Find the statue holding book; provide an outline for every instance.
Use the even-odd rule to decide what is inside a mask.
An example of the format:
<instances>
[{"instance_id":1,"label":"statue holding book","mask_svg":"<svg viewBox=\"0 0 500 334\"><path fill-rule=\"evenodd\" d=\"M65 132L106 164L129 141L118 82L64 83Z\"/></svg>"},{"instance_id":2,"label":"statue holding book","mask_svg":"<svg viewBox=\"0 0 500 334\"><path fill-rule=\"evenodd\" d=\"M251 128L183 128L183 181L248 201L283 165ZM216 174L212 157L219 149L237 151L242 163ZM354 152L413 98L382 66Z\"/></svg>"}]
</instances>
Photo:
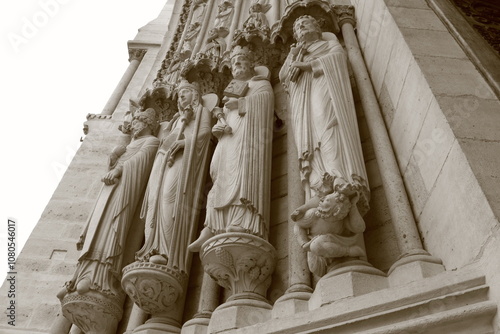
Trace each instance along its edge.
<instances>
[{"instance_id":1,"label":"statue holding book","mask_svg":"<svg viewBox=\"0 0 500 334\"><path fill-rule=\"evenodd\" d=\"M273 120L273 91L269 79L269 71L264 67L254 68L252 61L253 55L247 47L236 46L231 53L231 70L234 78L224 91L224 109L215 113L218 121L211 132L219 139L210 168L210 173L214 184L208 195L205 227L200 236L189 248L192 251L199 251L202 243L214 235L227 232L238 232L249 233L267 239L268 234L269 216L271 159Z\"/></svg>"}]
</instances>

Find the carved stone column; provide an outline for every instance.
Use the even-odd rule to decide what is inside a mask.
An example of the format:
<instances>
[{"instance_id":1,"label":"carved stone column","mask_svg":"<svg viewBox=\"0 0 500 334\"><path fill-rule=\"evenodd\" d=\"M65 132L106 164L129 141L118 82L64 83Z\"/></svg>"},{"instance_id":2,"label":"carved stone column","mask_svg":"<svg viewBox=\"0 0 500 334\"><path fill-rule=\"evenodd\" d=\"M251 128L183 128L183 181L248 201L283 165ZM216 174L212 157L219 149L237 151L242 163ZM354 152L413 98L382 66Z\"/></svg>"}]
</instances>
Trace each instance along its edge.
<instances>
[{"instance_id":1,"label":"carved stone column","mask_svg":"<svg viewBox=\"0 0 500 334\"><path fill-rule=\"evenodd\" d=\"M289 286L284 295L277 300L273 308L273 317L278 317L285 316L308 310L308 301L311 296L312 291L311 284L311 275L307 263L307 254L302 248L298 241L298 237L299 229L295 228L295 223L289 218L288 235L288 244ZM305 197L300 180L299 169L299 165L295 163L288 163L288 204L289 214L305 202ZM297 150L292 133L291 122L287 120L288 131L287 132L287 152L289 161L294 161L297 156Z\"/></svg>"},{"instance_id":2,"label":"carved stone column","mask_svg":"<svg viewBox=\"0 0 500 334\"><path fill-rule=\"evenodd\" d=\"M204 272L198 308L198 311L193 318L184 324L182 330L181 334L198 334L207 333L210 320L212 314L219 304L220 286L206 273Z\"/></svg>"},{"instance_id":3,"label":"carved stone column","mask_svg":"<svg viewBox=\"0 0 500 334\"><path fill-rule=\"evenodd\" d=\"M374 148L375 155L377 160L388 202L391 218L399 248L402 254L389 271L389 278L391 285L401 285L417 279L434 275L444 270L440 259L433 257L427 252L423 248L402 179L392 147L370 79L354 30L354 8L350 6L337 8L337 14L353 71L360 93L362 103Z\"/></svg>"},{"instance_id":4,"label":"carved stone column","mask_svg":"<svg viewBox=\"0 0 500 334\"><path fill-rule=\"evenodd\" d=\"M145 323L148 317L148 314L146 313L139 307L134 303L128 320L125 334L127 334L132 333L134 329Z\"/></svg>"},{"instance_id":5,"label":"carved stone column","mask_svg":"<svg viewBox=\"0 0 500 334\"><path fill-rule=\"evenodd\" d=\"M101 114L108 115L112 115L127 88L142 60L147 51L148 50L142 49L129 49L129 65L105 106Z\"/></svg>"}]
</instances>

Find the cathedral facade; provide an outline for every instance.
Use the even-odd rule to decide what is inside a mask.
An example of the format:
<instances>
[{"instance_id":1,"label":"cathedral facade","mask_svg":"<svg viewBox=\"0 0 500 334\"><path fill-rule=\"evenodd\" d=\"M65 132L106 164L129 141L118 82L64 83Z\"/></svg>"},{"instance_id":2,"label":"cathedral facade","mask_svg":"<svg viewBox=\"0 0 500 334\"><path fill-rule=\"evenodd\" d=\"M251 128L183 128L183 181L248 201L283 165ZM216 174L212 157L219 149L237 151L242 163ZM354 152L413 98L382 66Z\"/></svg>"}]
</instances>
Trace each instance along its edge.
<instances>
[{"instance_id":1,"label":"cathedral facade","mask_svg":"<svg viewBox=\"0 0 500 334\"><path fill-rule=\"evenodd\" d=\"M16 327L0 322L1 333L101 334L130 333L500 333L497 309L500 302L500 86L498 5L491 1L448 0L169 0L157 18L139 30L135 39L128 42L130 64L102 112L87 115L82 144L15 264L19 274ZM8 280L0 291L4 301L8 291Z\"/></svg>"}]
</instances>

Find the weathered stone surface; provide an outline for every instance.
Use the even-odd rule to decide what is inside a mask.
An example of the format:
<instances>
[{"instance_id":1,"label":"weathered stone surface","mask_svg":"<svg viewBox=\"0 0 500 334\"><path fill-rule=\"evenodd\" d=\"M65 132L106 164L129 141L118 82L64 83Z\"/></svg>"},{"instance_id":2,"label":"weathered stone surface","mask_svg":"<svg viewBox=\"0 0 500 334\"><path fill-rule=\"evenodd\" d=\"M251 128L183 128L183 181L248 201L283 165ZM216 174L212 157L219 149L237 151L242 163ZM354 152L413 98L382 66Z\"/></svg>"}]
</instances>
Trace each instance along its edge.
<instances>
[{"instance_id":1,"label":"weathered stone surface","mask_svg":"<svg viewBox=\"0 0 500 334\"><path fill-rule=\"evenodd\" d=\"M433 99L430 106L415 144L412 154L418 167L426 188L426 192L430 192L445 160L446 160L455 138L449 125L435 99Z\"/></svg>"},{"instance_id":2,"label":"weathered stone surface","mask_svg":"<svg viewBox=\"0 0 500 334\"><path fill-rule=\"evenodd\" d=\"M286 174L287 172L287 164L288 160L287 158L287 154L282 154L273 158L272 168L271 175L271 180L273 180L277 178Z\"/></svg>"},{"instance_id":3,"label":"weathered stone surface","mask_svg":"<svg viewBox=\"0 0 500 334\"><path fill-rule=\"evenodd\" d=\"M455 141L437 180L433 190L423 210L419 220L419 226L425 246L432 254L442 259L445 266L448 270L462 267L480 257L483 241L489 239L492 228L498 223L484 195L458 142ZM447 205L442 205L445 198ZM481 211L481 215L476 214Z\"/></svg>"},{"instance_id":4,"label":"weathered stone surface","mask_svg":"<svg viewBox=\"0 0 500 334\"><path fill-rule=\"evenodd\" d=\"M388 6L397 7L414 8L425 9L429 9L429 8L425 0L384 0L387 5Z\"/></svg>"},{"instance_id":5,"label":"weathered stone surface","mask_svg":"<svg viewBox=\"0 0 500 334\"><path fill-rule=\"evenodd\" d=\"M444 57L460 59L467 59L466 55L462 49L449 33L448 31L429 30L417 29L411 28L402 28L401 31L412 52L416 56L421 55L425 56L430 55L434 57Z\"/></svg>"},{"instance_id":6,"label":"weathered stone surface","mask_svg":"<svg viewBox=\"0 0 500 334\"><path fill-rule=\"evenodd\" d=\"M431 92L419 67L415 61L411 61L408 73L405 80L401 93L400 99L395 112L393 122L391 123L390 134L401 172L404 171L408 162L424 121L433 97Z\"/></svg>"},{"instance_id":7,"label":"weathered stone surface","mask_svg":"<svg viewBox=\"0 0 500 334\"><path fill-rule=\"evenodd\" d=\"M391 14L394 18L398 27L401 28L406 28L441 31L447 32L446 28L433 11L427 8L425 9L396 6L389 5L389 10ZM401 29L405 38L405 29ZM431 32L427 31L424 33L428 34ZM448 32L447 36L451 38ZM433 36L432 34L429 36Z\"/></svg>"},{"instance_id":8,"label":"weathered stone surface","mask_svg":"<svg viewBox=\"0 0 500 334\"><path fill-rule=\"evenodd\" d=\"M469 60L452 58L424 56L416 56L415 58L432 90L435 95L461 96L466 95L474 95L486 99L494 99L495 95L474 66Z\"/></svg>"},{"instance_id":9,"label":"weathered stone surface","mask_svg":"<svg viewBox=\"0 0 500 334\"><path fill-rule=\"evenodd\" d=\"M497 111L500 110L500 102L495 99L482 99L474 95L460 96L455 97L443 96L437 96L437 100L441 109L454 133L457 138L491 141L496 141L500 140L500 113Z\"/></svg>"},{"instance_id":10,"label":"weathered stone surface","mask_svg":"<svg viewBox=\"0 0 500 334\"><path fill-rule=\"evenodd\" d=\"M271 226L278 225L288 221L289 217L288 199L287 196L286 197L282 197L275 199L271 201L271 220L270 222Z\"/></svg>"}]
</instances>

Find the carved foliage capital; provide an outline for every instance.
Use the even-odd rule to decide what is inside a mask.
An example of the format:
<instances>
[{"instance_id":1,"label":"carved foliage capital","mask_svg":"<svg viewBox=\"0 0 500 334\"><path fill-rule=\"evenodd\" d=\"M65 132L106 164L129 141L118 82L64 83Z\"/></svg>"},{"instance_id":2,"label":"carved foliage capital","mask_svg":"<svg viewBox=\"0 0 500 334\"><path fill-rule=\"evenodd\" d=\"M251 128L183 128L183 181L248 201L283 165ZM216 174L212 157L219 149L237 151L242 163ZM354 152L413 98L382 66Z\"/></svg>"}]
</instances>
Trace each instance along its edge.
<instances>
[{"instance_id":1,"label":"carved foliage capital","mask_svg":"<svg viewBox=\"0 0 500 334\"><path fill-rule=\"evenodd\" d=\"M143 310L147 313L156 316L160 316L169 312L175 304L178 298L183 292L183 287L187 282L187 277L179 272L165 266L148 262L136 262L125 267L123 271L122 286L125 291L134 302Z\"/></svg>"},{"instance_id":2,"label":"carved foliage capital","mask_svg":"<svg viewBox=\"0 0 500 334\"><path fill-rule=\"evenodd\" d=\"M143 49L129 48L129 61L137 60L141 61L147 51L146 49Z\"/></svg>"},{"instance_id":3,"label":"carved foliage capital","mask_svg":"<svg viewBox=\"0 0 500 334\"><path fill-rule=\"evenodd\" d=\"M115 333L118 322L121 320L123 312L122 308L123 300L119 300L110 296L107 296L97 292L90 291L82 295L75 292L65 296L61 303L64 316L86 333L88 332L102 334Z\"/></svg>"},{"instance_id":4,"label":"carved foliage capital","mask_svg":"<svg viewBox=\"0 0 500 334\"><path fill-rule=\"evenodd\" d=\"M333 10L336 15L339 26L340 28L341 26L346 23L350 23L354 28L356 26L355 11L355 10L354 6L350 5L333 5Z\"/></svg>"},{"instance_id":5,"label":"carved foliage capital","mask_svg":"<svg viewBox=\"0 0 500 334\"><path fill-rule=\"evenodd\" d=\"M274 270L276 262L276 252L273 246L266 241L258 237L249 234L241 233L225 233L216 236L210 239L205 243L201 252L201 258L205 271L221 286L231 290L235 294L247 292L253 292L265 297L267 289L271 282L271 276Z\"/></svg>"}]
</instances>

